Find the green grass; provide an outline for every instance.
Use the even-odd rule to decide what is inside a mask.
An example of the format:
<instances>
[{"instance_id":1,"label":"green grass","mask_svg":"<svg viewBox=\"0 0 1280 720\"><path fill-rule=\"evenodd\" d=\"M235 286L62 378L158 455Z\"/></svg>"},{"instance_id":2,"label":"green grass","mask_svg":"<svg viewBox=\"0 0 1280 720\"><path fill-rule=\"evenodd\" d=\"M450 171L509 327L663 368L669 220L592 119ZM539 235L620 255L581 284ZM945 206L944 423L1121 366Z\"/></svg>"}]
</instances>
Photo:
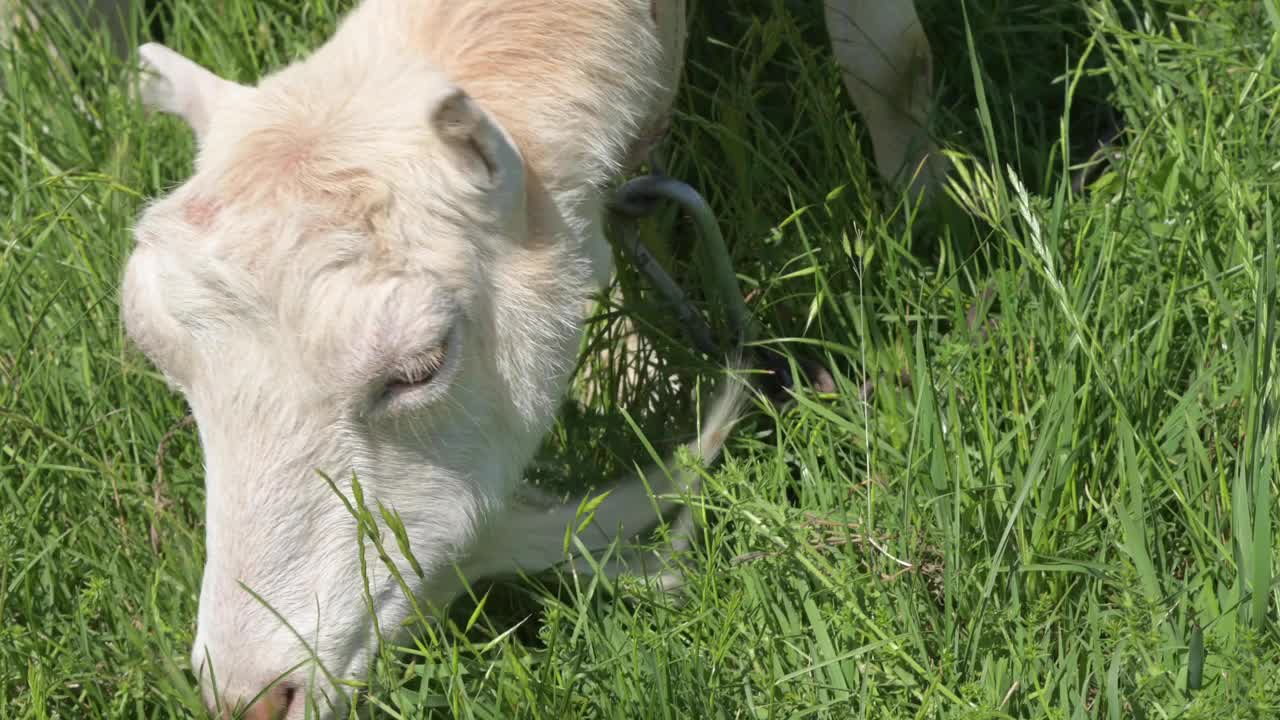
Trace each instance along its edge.
<instances>
[{"instance_id":1,"label":"green grass","mask_svg":"<svg viewBox=\"0 0 1280 720\"><path fill-rule=\"evenodd\" d=\"M1227 0L974 0L921 3L941 85L937 134L957 154L951 194L938 208L916 213L873 177L866 139L826 51L817 0L739 2L715 14L699 2L671 149L671 171L699 186L719 214L752 307L779 348L830 367L838 392L805 392L781 412L760 404L735 436L697 504L704 532L679 603L625 582L626 600L603 583L501 585L481 603L459 600L442 629L380 659L366 703L378 716L609 718L1280 718L1277 534L1277 265L1280 3ZM183 406L122 336L116 289L139 207L190 172L191 137L174 119L146 119L126 94L126 70L97 39L68 31L50 18L36 35L17 33L0 64L0 719L193 716L199 703L188 666L202 559L201 454ZM333 2L166 2L147 30L229 77L247 81L320 43L337 20ZM616 364L591 375L620 402L570 403L534 474L567 490L645 458L624 408L659 448L694 423L690 401L651 375L628 385ZM629 310L654 338L655 358L621 357L691 377L708 371L628 272ZM1070 192L1071 174L1105 124L1108 102L1126 125L1121 156L1083 197ZM689 228L670 215L644 228L696 289ZM619 315L606 312L593 327L592 346L613 344Z\"/></svg>"}]
</instances>

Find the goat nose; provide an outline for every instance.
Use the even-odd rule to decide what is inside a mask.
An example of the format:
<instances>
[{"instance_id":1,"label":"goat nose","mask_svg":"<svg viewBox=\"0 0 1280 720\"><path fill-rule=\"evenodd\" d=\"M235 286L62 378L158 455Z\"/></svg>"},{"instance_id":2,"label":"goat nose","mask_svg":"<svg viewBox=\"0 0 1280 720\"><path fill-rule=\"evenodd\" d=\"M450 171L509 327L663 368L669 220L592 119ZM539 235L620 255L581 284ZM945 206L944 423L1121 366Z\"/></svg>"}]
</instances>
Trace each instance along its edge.
<instances>
[{"instance_id":1,"label":"goat nose","mask_svg":"<svg viewBox=\"0 0 1280 720\"><path fill-rule=\"evenodd\" d=\"M298 687L292 683L280 682L260 694L254 702L239 715L229 714L225 709L223 717L227 718L238 717L244 720L282 720L288 716L291 708L297 700L298 692ZM224 708L235 707L235 699L229 704L224 704Z\"/></svg>"}]
</instances>

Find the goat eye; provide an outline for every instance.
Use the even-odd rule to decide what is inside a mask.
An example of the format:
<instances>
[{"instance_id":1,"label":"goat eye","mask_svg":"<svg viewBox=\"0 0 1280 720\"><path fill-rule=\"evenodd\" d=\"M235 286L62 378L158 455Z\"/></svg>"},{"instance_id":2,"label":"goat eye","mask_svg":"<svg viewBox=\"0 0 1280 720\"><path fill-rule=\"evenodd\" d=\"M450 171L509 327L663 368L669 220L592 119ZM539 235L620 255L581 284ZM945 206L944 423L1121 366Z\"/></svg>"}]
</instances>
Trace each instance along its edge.
<instances>
[{"instance_id":1,"label":"goat eye","mask_svg":"<svg viewBox=\"0 0 1280 720\"><path fill-rule=\"evenodd\" d=\"M388 392L407 389L428 384L433 380L442 368L447 355L447 347L442 347L436 350L419 355L404 362L392 369L388 377L386 387Z\"/></svg>"}]
</instances>

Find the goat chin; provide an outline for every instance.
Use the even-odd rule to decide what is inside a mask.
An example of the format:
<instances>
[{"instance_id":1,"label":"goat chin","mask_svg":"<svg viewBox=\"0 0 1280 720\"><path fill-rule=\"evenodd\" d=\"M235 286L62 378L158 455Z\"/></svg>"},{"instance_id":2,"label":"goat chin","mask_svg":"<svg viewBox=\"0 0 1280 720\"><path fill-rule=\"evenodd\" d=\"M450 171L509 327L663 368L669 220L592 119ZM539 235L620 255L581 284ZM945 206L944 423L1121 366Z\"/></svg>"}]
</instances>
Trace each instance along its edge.
<instances>
[{"instance_id":1,"label":"goat chin","mask_svg":"<svg viewBox=\"0 0 1280 720\"><path fill-rule=\"evenodd\" d=\"M729 433L741 416L749 396L747 383L730 371L716 390L702 420L698 436L665 462L646 469L643 479L620 480L603 493L605 498L591 511L591 521L581 528L591 496L579 502L560 503L531 487L523 488L503 520L497 524L492 542L479 544L492 549L468 560L468 571L475 576L495 576L539 572L565 562L564 546L568 527L576 531L570 545L572 553L565 569L576 574L602 573L611 578L625 572L639 572L667 591L680 583L680 575L669 568L671 554L688 548L693 539L693 514L678 498L700 493L702 467L718 459ZM662 517L670 518L669 545L655 553L626 548L623 542L653 529ZM599 556L617 543L619 551L602 560ZM687 453L694 462L685 464L677 456Z\"/></svg>"}]
</instances>

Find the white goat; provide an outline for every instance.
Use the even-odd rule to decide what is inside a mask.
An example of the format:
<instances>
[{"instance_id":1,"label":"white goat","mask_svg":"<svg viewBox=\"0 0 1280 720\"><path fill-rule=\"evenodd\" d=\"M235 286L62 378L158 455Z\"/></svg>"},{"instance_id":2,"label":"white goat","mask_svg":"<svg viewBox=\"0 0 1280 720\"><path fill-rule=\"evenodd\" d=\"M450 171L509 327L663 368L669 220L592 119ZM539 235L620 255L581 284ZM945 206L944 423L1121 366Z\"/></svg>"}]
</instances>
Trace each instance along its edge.
<instances>
[{"instance_id":1,"label":"white goat","mask_svg":"<svg viewBox=\"0 0 1280 720\"><path fill-rule=\"evenodd\" d=\"M555 565L577 506L535 510L517 501L519 482L564 393L577 350L584 307L611 274L611 255L601 229L605 190L667 115L685 38L682 0L365 0L315 54L248 87L226 81L158 44L139 50L151 72L142 92L148 105L183 117L199 139L195 175L141 214L123 285L123 313L129 335L190 402L206 457L206 558L193 658L209 705L227 709L262 694L248 718L302 717L304 694L322 695L322 718L340 710L349 699L332 680L361 675L374 652L375 630L401 628L412 606L385 567L369 566L374 615L368 613L356 545L356 523L317 471L332 477L345 492L356 474L368 500L398 510L423 575L396 559L417 600L439 606L462 590L454 566L471 578ZM828 13L838 53L869 73L850 73L850 92L872 128L878 163L888 176L927 156L910 147L922 134L923 97L927 50L909 0L829 2ZM596 511L592 549L657 522L645 488L636 482L621 484ZM714 458L736 413L739 392L730 388L714 404L692 449L706 462ZM649 479L657 493L682 492L690 479L653 472Z\"/></svg>"}]
</instances>

